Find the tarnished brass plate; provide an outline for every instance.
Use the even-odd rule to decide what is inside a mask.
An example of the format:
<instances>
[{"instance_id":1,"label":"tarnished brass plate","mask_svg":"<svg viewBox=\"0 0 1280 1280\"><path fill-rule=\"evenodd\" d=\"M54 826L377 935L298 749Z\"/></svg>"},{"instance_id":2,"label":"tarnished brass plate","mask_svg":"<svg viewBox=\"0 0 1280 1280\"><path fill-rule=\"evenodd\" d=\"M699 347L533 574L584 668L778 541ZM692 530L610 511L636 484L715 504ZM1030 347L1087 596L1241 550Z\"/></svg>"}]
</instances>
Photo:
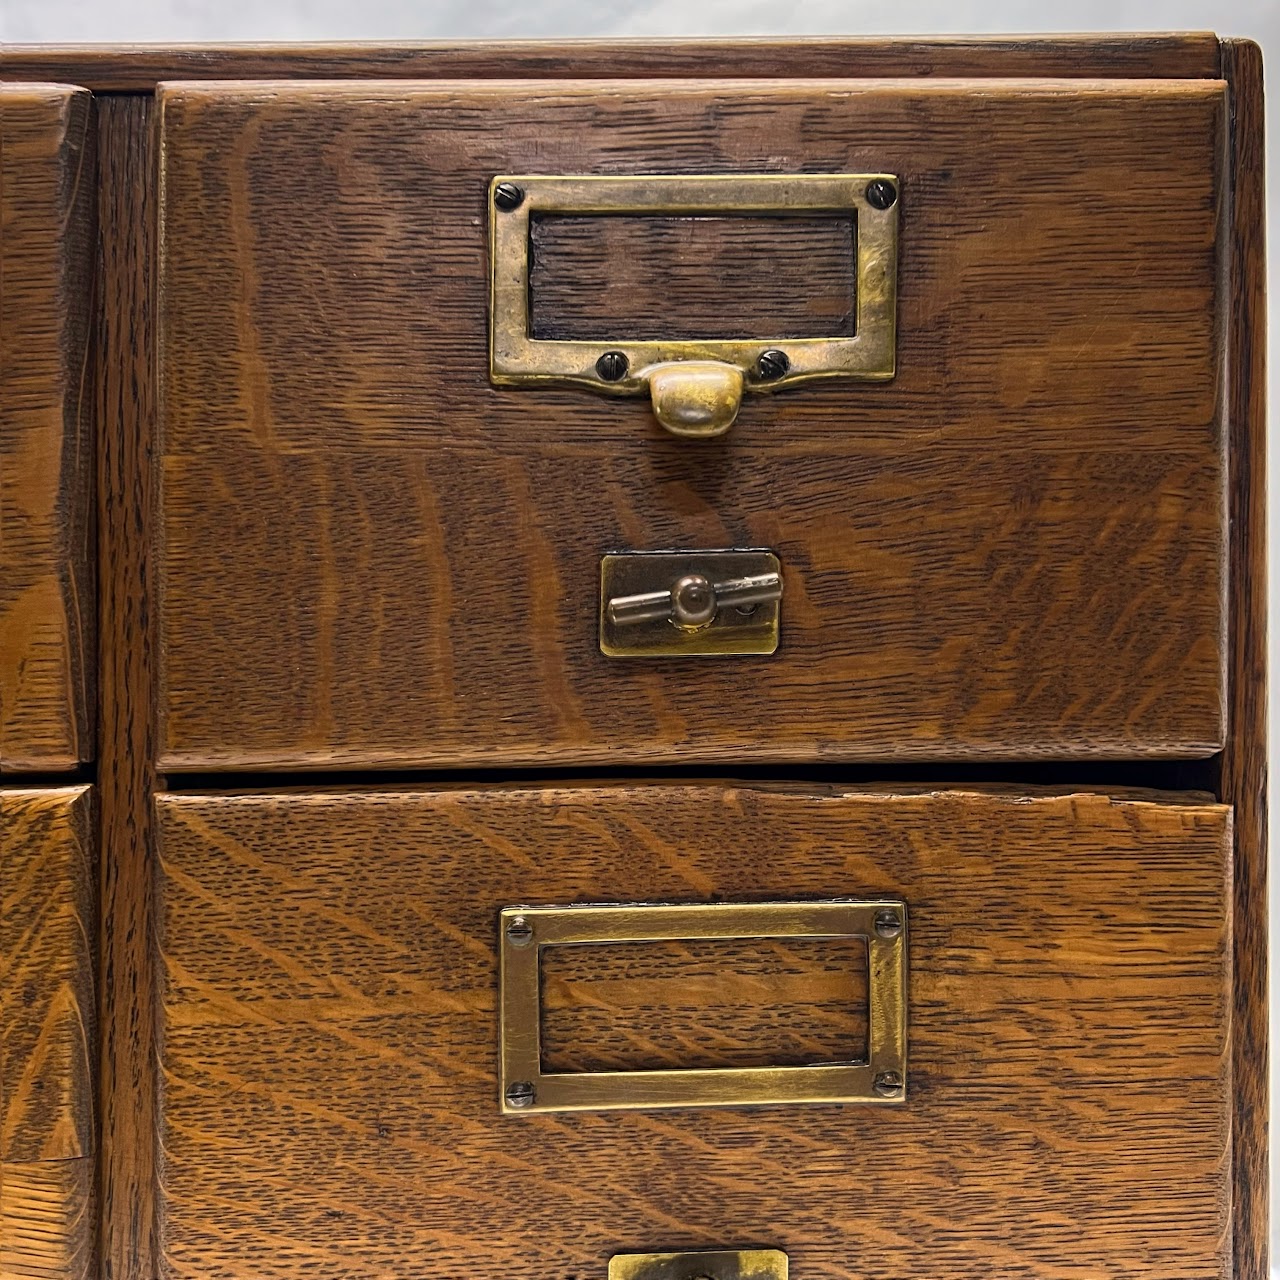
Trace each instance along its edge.
<instances>
[{"instance_id":1,"label":"tarnished brass plate","mask_svg":"<svg viewBox=\"0 0 1280 1280\"><path fill-rule=\"evenodd\" d=\"M648 552L610 553L602 557L599 632L600 651L611 658L767 655L774 653L779 645L783 582L782 568L777 556L768 550L730 549ZM699 626L680 626L677 587L693 578L702 578L710 585L716 605L709 620ZM631 617L617 609L618 603L668 593L668 609ZM776 579L776 589L743 594L741 584L762 584Z\"/></svg>"},{"instance_id":2,"label":"tarnished brass plate","mask_svg":"<svg viewBox=\"0 0 1280 1280\"><path fill-rule=\"evenodd\" d=\"M780 1250L754 1250L640 1254L620 1254L610 1258L608 1280L788 1280L788 1256Z\"/></svg>"},{"instance_id":3,"label":"tarnished brass plate","mask_svg":"<svg viewBox=\"0 0 1280 1280\"><path fill-rule=\"evenodd\" d=\"M505 1114L557 1111L765 1105L787 1103L901 1103L906 1097L906 1049L907 919L905 903L895 900L852 901L508 907L500 913L500 1103ZM544 1073L541 1054L541 952L550 946L633 942L784 937L789 938L865 938L868 946L868 1060L811 1065L751 1068Z\"/></svg>"},{"instance_id":4,"label":"tarnished brass plate","mask_svg":"<svg viewBox=\"0 0 1280 1280\"><path fill-rule=\"evenodd\" d=\"M778 391L815 378L891 379L895 370L896 279L898 211L897 179L893 174L804 174L585 176L500 175L491 181L489 196L491 268L491 379L501 385L546 382L575 382L611 396L649 392L650 372L673 362L708 361L740 369L748 391ZM612 337L596 341L534 339L530 331L530 219L537 215L790 215L815 213L853 215L856 235L855 322L853 336L782 338L762 332L758 339L634 341ZM618 353L626 370L621 376L606 378L596 364L607 353ZM778 352L785 356L784 372L764 376L759 365L762 355ZM875 207L866 193L877 188L895 193L888 208ZM518 194L518 203L508 207L499 190ZM761 289L768 291L768 275L762 270Z\"/></svg>"}]
</instances>

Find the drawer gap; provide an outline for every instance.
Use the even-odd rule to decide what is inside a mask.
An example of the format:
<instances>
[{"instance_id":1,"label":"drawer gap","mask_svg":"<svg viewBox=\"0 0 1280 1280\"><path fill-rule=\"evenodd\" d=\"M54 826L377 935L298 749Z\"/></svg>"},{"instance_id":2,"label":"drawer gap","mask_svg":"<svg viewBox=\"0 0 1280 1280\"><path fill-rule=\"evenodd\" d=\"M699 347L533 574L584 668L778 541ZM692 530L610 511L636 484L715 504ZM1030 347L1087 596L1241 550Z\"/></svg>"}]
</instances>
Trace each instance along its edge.
<instances>
[{"instance_id":1,"label":"drawer gap","mask_svg":"<svg viewBox=\"0 0 1280 1280\"><path fill-rule=\"evenodd\" d=\"M1104 792L1130 788L1175 793L1196 793L1202 796L1219 796L1220 755L1202 759L1188 760L866 765L814 764L744 765L730 768L692 765L654 767L415 770L202 771L164 774L161 789L175 793L216 790L273 791L285 788L343 789L383 789L398 786L486 786L567 785L596 782L666 782L693 781L877 787L881 786L1031 788L1071 787Z\"/></svg>"}]
</instances>

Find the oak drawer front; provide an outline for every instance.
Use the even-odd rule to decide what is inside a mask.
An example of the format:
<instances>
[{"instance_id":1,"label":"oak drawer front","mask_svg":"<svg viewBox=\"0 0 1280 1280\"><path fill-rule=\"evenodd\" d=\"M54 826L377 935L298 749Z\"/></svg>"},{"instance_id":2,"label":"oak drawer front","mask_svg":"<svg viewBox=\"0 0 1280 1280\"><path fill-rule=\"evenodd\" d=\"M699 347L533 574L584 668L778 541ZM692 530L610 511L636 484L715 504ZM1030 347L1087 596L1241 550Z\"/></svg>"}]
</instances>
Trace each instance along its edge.
<instances>
[{"instance_id":1,"label":"oak drawer front","mask_svg":"<svg viewBox=\"0 0 1280 1280\"><path fill-rule=\"evenodd\" d=\"M95 1275L94 1173L96 1160L94 1085L96 1066L94 943L96 935L96 817L94 792L83 786L0 789L0 1275L7 1277L58 1277L62 1280L91 1280Z\"/></svg>"},{"instance_id":2,"label":"oak drawer front","mask_svg":"<svg viewBox=\"0 0 1280 1280\"><path fill-rule=\"evenodd\" d=\"M1220 268L1222 86L1216 82L654 82L636 83L171 84L161 89L163 168L160 286L162 546L158 550L163 768L691 760L1192 756L1222 743L1224 493ZM836 380L746 396L734 427L718 440L683 440L660 429L646 402L573 387L495 387L489 371L489 182L501 174L761 173L891 173L899 185L895 377L889 382ZM719 255L701 277L678 232L593 219L534 245L534 289L572 336L602 324L597 297L626 300L629 324L710 323L689 283L730 291L729 325L808 324L790 266L840 257L825 231L788 223L752 275L737 230L708 241ZM771 657L618 659L599 650L600 562L608 552L764 547L782 564L781 644Z\"/></svg>"},{"instance_id":3,"label":"oak drawer front","mask_svg":"<svg viewBox=\"0 0 1280 1280\"><path fill-rule=\"evenodd\" d=\"M94 578L92 520L94 453L91 340L96 217L96 129L92 97L87 91L64 85L0 83L0 771L59 771L91 758L93 745Z\"/></svg>"},{"instance_id":4,"label":"oak drawer front","mask_svg":"<svg viewBox=\"0 0 1280 1280\"><path fill-rule=\"evenodd\" d=\"M1060 1277L1064 1256L1082 1276L1223 1277L1229 1274L1229 810L1221 806L1074 795L876 794L784 787L621 785L598 787L261 795L168 795L160 798L162 1273L169 1277L498 1275L603 1277L612 1253L773 1247L789 1254L792 1276L870 1280L908 1275ZM504 907L598 903L761 903L900 898L910 916L906 1099L898 1103L502 1115L499 1097L499 913ZM762 1065L761 1051L793 1064L832 1053L851 1034L867 973L837 950L745 953L737 948L717 967L698 951L651 950L630 967L622 946L543 952L542 1054L549 1070ZM754 1035L735 1037L750 991L759 1006ZM695 978L683 993L660 985L683 964ZM685 1013L704 1003L702 1031ZM797 1004L810 1029L786 1021Z\"/></svg>"}]
</instances>

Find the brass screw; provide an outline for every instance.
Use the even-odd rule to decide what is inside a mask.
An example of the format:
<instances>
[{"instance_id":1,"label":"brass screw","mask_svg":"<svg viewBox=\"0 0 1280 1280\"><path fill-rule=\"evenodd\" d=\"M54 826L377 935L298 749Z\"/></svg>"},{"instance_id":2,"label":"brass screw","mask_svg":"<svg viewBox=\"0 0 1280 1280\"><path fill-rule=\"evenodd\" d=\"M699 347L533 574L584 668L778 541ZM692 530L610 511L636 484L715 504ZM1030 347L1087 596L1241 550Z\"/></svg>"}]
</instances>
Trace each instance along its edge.
<instances>
[{"instance_id":1,"label":"brass screw","mask_svg":"<svg viewBox=\"0 0 1280 1280\"><path fill-rule=\"evenodd\" d=\"M601 355L596 363L596 371L603 380L613 382L621 380L627 373L629 362L627 357L624 353L617 351L610 351Z\"/></svg>"},{"instance_id":2,"label":"brass screw","mask_svg":"<svg viewBox=\"0 0 1280 1280\"><path fill-rule=\"evenodd\" d=\"M873 1082L873 1090L880 1097L893 1097L901 1094L903 1083L901 1075L896 1072L884 1072L876 1075Z\"/></svg>"},{"instance_id":3,"label":"brass screw","mask_svg":"<svg viewBox=\"0 0 1280 1280\"><path fill-rule=\"evenodd\" d=\"M891 909L884 909L877 912L874 919L874 930L879 937L889 939L896 937L902 932L902 922L898 913Z\"/></svg>"},{"instance_id":4,"label":"brass screw","mask_svg":"<svg viewBox=\"0 0 1280 1280\"><path fill-rule=\"evenodd\" d=\"M775 349L771 349L762 353L757 360L756 367L757 376L762 380L775 380L785 375L789 368L791 362L785 352Z\"/></svg>"},{"instance_id":5,"label":"brass screw","mask_svg":"<svg viewBox=\"0 0 1280 1280\"><path fill-rule=\"evenodd\" d=\"M508 182L498 183L494 191L494 203L501 211L511 211L518 207L523 201L525 192L518 185Z\"/></svg>"},{"instance_id":6,"label":"brass screw","mask_svg":"<svg viewBox=\"0 0 1280 1280\"><path fill-rule=\"evenodd\" d=\"M886 210L894 204L897 198L897 191L893 183L883 179L877 179L870 182L865 190L865 197L868 203L878 210Z\"/></svg>"},{"instance_id":7,"label":"brass screw","mask_svg":"<svg viewBox=\"0 0 1280 1280\"><path fill-rule=\"evenodd\" d=\"M513 946L522 948L529 945L533 938L533 928L524 916L516 916L509 923L506 930L506 936L509 943Z\"/></svg>"},{"instance_id":8,"label":"brass screw","mask_svg":"<svg viewBox=\"0 0 1280 1280\"><path fill-rule=\"evenodd\" d=\"M532 1106L536 1097L536 1092L533 1085L526 1081L517 1081L508 1086L505 1093L507 1104L513 1108L522 1109Z\"/></svg>"}]
</instances>

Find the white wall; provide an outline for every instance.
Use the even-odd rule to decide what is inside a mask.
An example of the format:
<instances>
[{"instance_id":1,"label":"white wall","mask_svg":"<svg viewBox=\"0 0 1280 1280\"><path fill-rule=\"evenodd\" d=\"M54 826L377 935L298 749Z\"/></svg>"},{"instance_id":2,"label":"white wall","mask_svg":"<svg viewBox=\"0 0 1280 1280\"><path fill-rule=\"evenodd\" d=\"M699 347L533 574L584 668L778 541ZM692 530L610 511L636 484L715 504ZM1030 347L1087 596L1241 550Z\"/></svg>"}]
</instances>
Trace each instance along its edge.
<instances>
[{"instance_id":1,"label":"white wall","mask_svg":"<svg viewBox=\"0 0 1280 1280\"><path fill-rule=\"evenodd\" d=\"M1052 6L1028 0L747 0L545 0L437 0L436 4L407 0L109 0L0 0L0 41L219 42L281 40L399 40L460 38L600 36L981 33L1053 31L1209 31L1255 39L1280 68L1280 0L1056 0ZM1272 376L1271 444L1268 471L1272 499L1271 560L1274 567L1270 634L1273 659L1280 650L1280 524L1274 513L1280 498L1280 445L1275 430L1280 404L1280 312L1278 308L1269 341ZM1271 713L1271 757L1277 761L1272 841L1280 859L1280 677ZM1280 163L1267 166L1272 230L1280 223ZM1274 1276L1280 1276L1280 1180L1273 1174ZM1280 87L1268 94L1268 133L1280 148ZM1280 936L1280 872L1272 880L1273 939ZM1280 278L1280 250L1272 252L1269 276L1273 296ZM1273 1095L1280 1095L1280 1043L1273 1056ZM1280 982L1273 981L1273 1022L1280 1004ZM1280 971L1279 947L1273 971Z\"/></svg>"}]
</instances>

